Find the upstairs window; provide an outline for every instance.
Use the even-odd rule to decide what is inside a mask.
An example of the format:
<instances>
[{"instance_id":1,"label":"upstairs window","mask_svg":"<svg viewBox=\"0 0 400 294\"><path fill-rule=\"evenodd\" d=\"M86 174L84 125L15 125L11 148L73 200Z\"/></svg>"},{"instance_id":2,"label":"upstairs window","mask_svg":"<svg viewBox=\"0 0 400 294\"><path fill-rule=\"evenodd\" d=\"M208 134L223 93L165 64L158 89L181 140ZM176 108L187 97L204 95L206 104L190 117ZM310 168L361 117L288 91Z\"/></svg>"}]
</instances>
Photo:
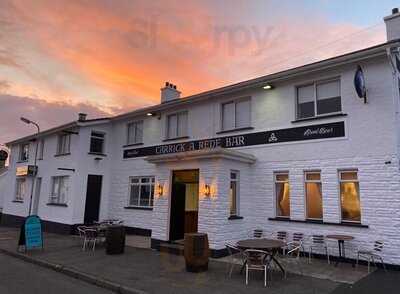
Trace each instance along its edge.
<instances>
[{"instance_id":1,"label":"upstairs window","mask_svg":"<svg viewBox=\"0 0 400 294\"><path fill-rule=\"evenodd\" d=\"M128 145L132 144L136 144L143 143L143 121L138 121L136 122L132 122L127 125L127 143Z\"/></svg>"},{"instance_id":2,"label":"upstairs window","mask_svg":"<svg viewBox=\"0 0 400 294\"><path fill-rule=\"evenodd\" d=\"M176 113L168 115L167 120L167 139L171 139L184 137L188 136L188 113L186 112L178 112L180 113Z\"/></svg>"},{"instance_id":3,"label":"upstairs window","mask_svg":"<svg viewBox=\"0 0 400 294\"><path fill-rule=\"evenodd\" d=\"M52 177L52 188L49 201L52 204L66 204L67 201L69 178L68 176L55 176L57 177Z\"/></svg>"},{"instance_id":4,"label":"upstairs window","mask_svg":"<svg viewBox=\"0 0 400 294\"><path fill-rule=\"evenodd\" d=\"M25 143L20 145L19 156L19 161L28 161L29 159L29 148L30 144L29 143Z\"/></svg>"},{"instance_id":5,"label":"upstairs window","mask_svg":"<svg viewBox=\"0 0 400 294\"><path fill-rule=\"evenodd\" d=\"M317 82L307 85L297 87L297 119L309 118L332 113L336 113L341 112L341 110L340 79L327 81Z\"/></svg>"},{"instance_id":6,"label":"upstairs window","mask_svg":"<svg viewBox=\"0 0 400 294\"><path fill-rule=\"evenodd\" d=\"M94 153L103 154L104 152L104 146L105 134L103 133L93 131L92 133L91 131L90 148L90 153Z\"/></svg>"},{"instance_id":7,"label":"upstairs window","mask_svg":"<svg viewBox=\"0 0 400 294\"><path fill-rule=\"evenodd\" d=\"M222 104L221 123L222 121L222 131L238 129L252 126L251 125L250 102L250 97L245 99L240 99Z\"/></svg>"},{"instance_id":8,"label":"upstairs window","mask_svg":"<svg viewBox=\"0 0 400 294\"><path fill-rule=\"evenodd\" d=\"M130 184L129 201L128 205L134 207L153 207L154 195L154 191L155 177L130 177Z\"/></svg>"},{"instance_id":9,"label":"upstairs window","mask_svg":"<svg viewBox=\"0 0 400 294\"><path fill-rule=\"evenodd\" d=\"M55 154L59 155L63 155L71 153L70 152L70 141L71 135L69 134L64 133L64 134L59 135L58 140L57 153Z\"/></svg>"},{"instance_id":10,"label":"upstairs window","mask_svg":"<svg viewBox=\"0 0 400 294\"><path fill-rule=\"evenodd\" d=\"M26 178L17 178L16 181L16 186L15 201L23 201L26 194Z\"/></svg>"},{"instance_id":11,"label":"upstairs window","mask_svg":"<svg viewBox=\"0 0 400 294\"><path fill-rule=\"evenodd\" d=\"M39 140L38 145L37 149L38 147L37 159L41 160L43 159L44 151L44 139L40 139L42 140Z\"/></svg>"}]
</instances>

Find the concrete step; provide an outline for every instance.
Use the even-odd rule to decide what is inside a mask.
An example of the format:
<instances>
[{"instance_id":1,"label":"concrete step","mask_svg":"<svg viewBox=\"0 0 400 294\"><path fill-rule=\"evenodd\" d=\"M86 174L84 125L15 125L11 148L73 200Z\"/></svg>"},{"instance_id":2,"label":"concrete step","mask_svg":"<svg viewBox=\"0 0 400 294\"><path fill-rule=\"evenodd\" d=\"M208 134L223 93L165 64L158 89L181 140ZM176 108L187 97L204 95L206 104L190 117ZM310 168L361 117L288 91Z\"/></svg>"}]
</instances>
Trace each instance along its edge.
<instances>
[{"instance_id":1,"label":"concrete step","mask_svg":"<svg viewBox=\"0 0 400 294\"><path fill-rule=\"evenodd\" d=\"M162 243L164 244L160 244L160 252L165 252L170 254L181 255L183 256L184 254L184 246L180 244L170 243Z\"/></svg>"}]
</instances>

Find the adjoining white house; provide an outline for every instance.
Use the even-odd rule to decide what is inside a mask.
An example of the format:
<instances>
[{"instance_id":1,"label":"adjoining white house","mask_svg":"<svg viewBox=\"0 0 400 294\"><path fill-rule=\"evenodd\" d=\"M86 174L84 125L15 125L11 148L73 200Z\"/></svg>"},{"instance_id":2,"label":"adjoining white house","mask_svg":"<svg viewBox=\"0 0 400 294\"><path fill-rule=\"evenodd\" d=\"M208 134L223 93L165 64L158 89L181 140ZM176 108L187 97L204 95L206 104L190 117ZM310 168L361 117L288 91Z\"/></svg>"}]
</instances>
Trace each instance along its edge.
<instances>
[{"instance_id":1,"label":"adjoining white house","mask_svg":"<svg viewBox=\"0 0 400 294\"><path fill-rule=\"evenodd\" d=\"M400 265L400 97L399 93L400 63L400 13L396 11L385 19L388 36L387 43L326 60L183 98L175 85L167 83L161 91L161 104L108 118L89 120L82 116L77 121L10 142L11 155L2 221L7 224L19 224L28 214L32 179L29 175L36 143L39 147L38 171L34 188L32 211L43 219L47 229L70 233L76 225L108 218L122 219L130 232L151 236L154 249L163 243L182 239L185 232L207 232L214 257L223 254L226 242L246 238L249 231L258 228L271 232L281 230L311 234L345 233L356 237L351 244L368 246L378 238L386 243L383 256L386 263ZM354 79L357 71L361 88L365 81L366 101L356 94ZM337 255L337 244L332 244L331 251Z\"/></svg>"}]
</instances>

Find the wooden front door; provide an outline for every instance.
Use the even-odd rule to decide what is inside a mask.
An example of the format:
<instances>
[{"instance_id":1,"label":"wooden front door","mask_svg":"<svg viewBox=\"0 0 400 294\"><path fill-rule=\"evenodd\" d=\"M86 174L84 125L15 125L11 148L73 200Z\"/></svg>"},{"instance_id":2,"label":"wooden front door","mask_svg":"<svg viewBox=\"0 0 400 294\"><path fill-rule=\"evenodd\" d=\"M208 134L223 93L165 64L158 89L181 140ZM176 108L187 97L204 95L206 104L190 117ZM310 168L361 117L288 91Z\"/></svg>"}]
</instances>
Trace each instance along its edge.
<instances>
[{"instance_id":1,"label":"wooden front door","mask_svg":"<svg viewBox=\"0 0 400 294\"><path fill-rule=\"evenodd\" d=\"M88 175L87 184L86 201L85 205L84 224L90 224L94 222L99 220L99 215L101 195L102 185L102 175Z\"/></svg>"}]
</instances>

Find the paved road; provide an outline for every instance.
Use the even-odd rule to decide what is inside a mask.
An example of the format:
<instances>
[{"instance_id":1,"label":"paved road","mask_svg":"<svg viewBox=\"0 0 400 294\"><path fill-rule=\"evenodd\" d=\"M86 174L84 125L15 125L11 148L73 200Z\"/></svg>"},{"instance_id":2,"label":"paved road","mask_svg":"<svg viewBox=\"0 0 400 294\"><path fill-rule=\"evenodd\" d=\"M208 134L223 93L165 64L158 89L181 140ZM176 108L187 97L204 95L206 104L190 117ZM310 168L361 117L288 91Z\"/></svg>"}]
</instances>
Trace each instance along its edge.
<instances>
[{"instance_id":1,"label":"paved road","mask_svg":"<svg viewBox=\"0 0 400 294\"><path fill-rule=\"evenodd\" d=\"M53 293L61 294L112 294L113 292L97 287L48 269L31 264L9 256L0 253L0 294L55 294Z\"/></svg>"}]
</instances>

